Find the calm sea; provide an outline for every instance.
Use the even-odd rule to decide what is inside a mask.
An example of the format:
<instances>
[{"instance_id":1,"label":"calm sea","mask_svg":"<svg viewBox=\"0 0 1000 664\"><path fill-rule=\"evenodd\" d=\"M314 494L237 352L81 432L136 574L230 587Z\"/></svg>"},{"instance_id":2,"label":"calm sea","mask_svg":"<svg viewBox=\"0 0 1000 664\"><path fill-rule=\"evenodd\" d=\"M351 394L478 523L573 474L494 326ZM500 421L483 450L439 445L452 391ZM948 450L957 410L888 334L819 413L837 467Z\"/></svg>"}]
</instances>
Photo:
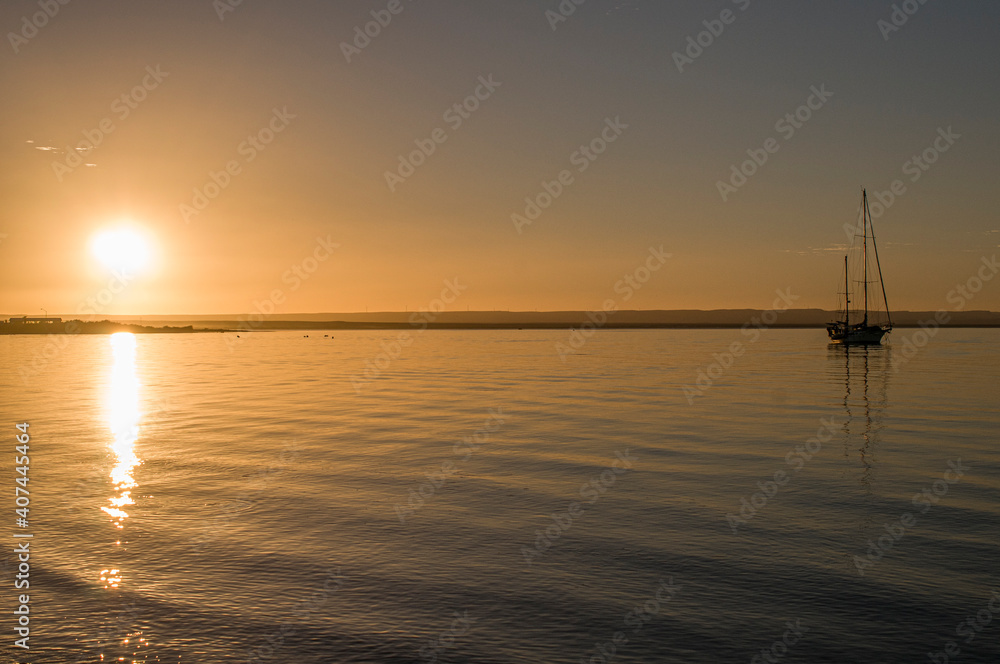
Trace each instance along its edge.
<instances>
[{"instance_id":1,"label":"calm sea","mask_svg":"<svg viewBox=\"0 0 1000 664\"><path fill-rule=\"evenodd\" d=\"M570 345L567 331L430 331L412 334L410 346L394 346L397 332L294 332L144 336L2 337L1 413L7 447L0 474L7 518L0 631L4 661L60 664L66 662L459 663L999 662L1000 658L1000 330L946 330L910 350L903 343L913 330L897 330L882 348L828 347L823 330L766 331L755 341L737 331L607 331L561 357L556 344ZM28 526L16 525L16 423L30 423ZM30 651L15 647L20 593L29 594ZM14 590L19 562L13 548L30 541L30 590ZM739 357L725 355L733 341L745 342Z\"/></svg>"}]
</instances>

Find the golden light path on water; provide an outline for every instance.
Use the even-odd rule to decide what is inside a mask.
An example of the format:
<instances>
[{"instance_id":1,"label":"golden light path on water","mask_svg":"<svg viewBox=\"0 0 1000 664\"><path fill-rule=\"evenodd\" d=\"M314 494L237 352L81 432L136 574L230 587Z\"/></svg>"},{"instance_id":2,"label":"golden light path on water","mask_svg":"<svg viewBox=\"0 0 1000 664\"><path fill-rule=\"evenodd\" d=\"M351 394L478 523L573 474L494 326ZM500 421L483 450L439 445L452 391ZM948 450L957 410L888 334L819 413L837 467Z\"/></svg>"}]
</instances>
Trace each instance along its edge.
<instances>
[{"instance_id":1,"label":"golden light path on water","mask_svg":"<svg viewBox=\"0 0 1000 664\"><path fill-rule=\"evenodd\" d=\"M108 418L113 437L112 450L115 457L115 463L110 473L114 494L108 499L109 505L100 508L113 519L117 529L123 529L123 521L130 515L122 508L135 503L130 493L137 486L132 470L142 462L135 453L134 444L138 437L141 414L139 404L139 394L140 384L136 369L136 339L132 333L117 333L110 336L113 358L111 384L108 399ZM101 581L111 588L118 588L123 580L119 569L106 569L101 571Z\"/></svg>"}]
</instances>

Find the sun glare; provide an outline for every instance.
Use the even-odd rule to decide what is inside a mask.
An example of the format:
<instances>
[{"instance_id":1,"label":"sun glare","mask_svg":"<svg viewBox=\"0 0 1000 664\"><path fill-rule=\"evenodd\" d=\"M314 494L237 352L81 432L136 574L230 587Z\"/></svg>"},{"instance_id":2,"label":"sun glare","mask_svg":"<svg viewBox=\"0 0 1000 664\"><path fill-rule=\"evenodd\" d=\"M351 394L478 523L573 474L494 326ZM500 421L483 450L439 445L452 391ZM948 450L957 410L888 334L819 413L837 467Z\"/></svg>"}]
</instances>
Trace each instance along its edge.
<instances>
[{"instance_id":1,"label":"sun glare","mask_svg":"<svg viewBox=\"0 0 1000 664\"><path fill-rule=\"evenodd\" d=\"M118 228L103 231L94 236L91 242L91 251L100 263L109 269L116 270L127 270L133 272L141 271L147 267L151 259L151 251L149 241L142 233L130 228Z\"/></svg>"}]
</instances>

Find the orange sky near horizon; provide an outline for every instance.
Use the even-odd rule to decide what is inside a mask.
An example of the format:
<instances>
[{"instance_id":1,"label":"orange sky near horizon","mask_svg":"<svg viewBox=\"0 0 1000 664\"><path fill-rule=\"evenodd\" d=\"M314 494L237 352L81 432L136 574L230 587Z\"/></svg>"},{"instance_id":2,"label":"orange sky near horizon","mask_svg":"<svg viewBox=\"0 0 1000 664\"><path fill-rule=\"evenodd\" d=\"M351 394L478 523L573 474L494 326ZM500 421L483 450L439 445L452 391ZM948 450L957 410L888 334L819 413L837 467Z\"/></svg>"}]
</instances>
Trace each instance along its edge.
<instances>
[{"instance_id":1,"label":"orange sky near horizon","mask_svg":"<svg viewBox=\"0 0 1000 664\"><path fill-rule=\"evenodd\" d=\"M456 310L594 310L610 297L627 309L768 308L777 289L791 289L801 307L835 309L848 223L855 222L862 184L869 189L889 303L893 309L949 309L948 292L971 279L1000 246L998 167L998 8L991 3L927 4L887 39L879 27L892 5L852 1L821 7L622 1L612 8L589 2L553 26L542 5L524 0L478 5L442 0L405 3L363 48L350 47L386 2L242 4L220 17L210 2L120 3L67 4L30 38L4 40L0 83L8 93L0 145L0 311L7 315L78 314L102 298L97 315L240 314L280 290L278 313L397 311L425 306L454 278L467 287L454 304ZM96 234L125 226L145 237L150 258L129 268L124 285L90 248ZM614 286L660 248L672 256L625 302ZM0 9L4 34L22 34L37 4L17 1ZM693 59L689 44L728 8L734 19ZM1000 290L991 281L969 301L968 308L1000 310Z\"/></svg>"}]
</instances>

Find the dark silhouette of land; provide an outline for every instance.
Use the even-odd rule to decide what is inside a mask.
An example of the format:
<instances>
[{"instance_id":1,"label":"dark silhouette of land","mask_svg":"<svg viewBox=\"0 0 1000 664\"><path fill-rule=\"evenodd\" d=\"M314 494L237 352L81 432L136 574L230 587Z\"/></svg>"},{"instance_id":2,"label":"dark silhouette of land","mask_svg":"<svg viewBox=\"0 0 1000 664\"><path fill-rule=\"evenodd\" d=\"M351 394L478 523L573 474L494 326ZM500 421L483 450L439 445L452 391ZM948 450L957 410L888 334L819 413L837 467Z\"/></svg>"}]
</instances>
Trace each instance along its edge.
<instances>
[{"instance_id":1,"label":"dark silhouette of land","mask_svg":"<svg viewBox=\"0 0 1000 664\"><path fill-rule=\"evenodd\" d=\"M0 334L106 334L122 331L138 333L176 333L265 330L353 330L432 329L559 329L578 328L585 324L611 329L704 329L753 327L786 328L825 328L828 323L842 316L842 312L834 312L817 309L793 309L773 312L751 309L729 310L626 310L609 313L577 311L547 312L394 312L261 315L257 314L234 314L167 316L142 316L142 323L170 324L164 327L150 327L139 323L139 318L119 317L116 321L13 324L0 323ZM1000 327L1000 313L987 311L948 311L946 327ZM935 319L934 311L899 311L892 314L893 326L905 328L931 324Z\"/></svg>"},{"instance_id":2,"label":"dark silhouette of land","mask_svg":"<svg viewBox=\"0 0 1000 664\"><path fill-rule=\"evenodd\" d=\"M161 327L154 327L118 322L113 322L108 320L92 322L76 320L53 322L0 322L0 334L111 334L119 332L129 332L138 334L161 333L175 333L220 332L225 330L216 330L200 328L196 329L193 325L178 327L165 326Z\"/></svg>"}]
</instances>

